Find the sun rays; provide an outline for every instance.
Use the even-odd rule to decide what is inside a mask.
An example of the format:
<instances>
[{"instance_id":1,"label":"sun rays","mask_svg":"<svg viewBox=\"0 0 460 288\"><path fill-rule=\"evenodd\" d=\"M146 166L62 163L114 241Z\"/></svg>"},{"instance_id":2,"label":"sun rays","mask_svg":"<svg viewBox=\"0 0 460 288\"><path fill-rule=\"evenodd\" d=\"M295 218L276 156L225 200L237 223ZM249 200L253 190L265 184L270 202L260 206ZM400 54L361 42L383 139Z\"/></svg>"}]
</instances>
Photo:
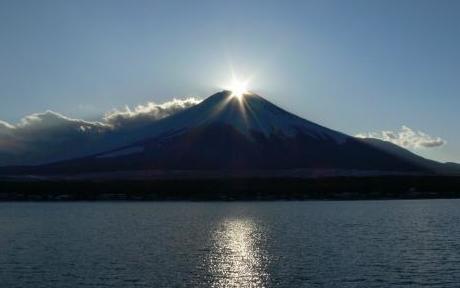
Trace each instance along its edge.
<instances>
[{"instance_id":1,"label":"sun rays","mask_svg":"<svg viewBox=\"0 0 460 288\"><path fill-rule=\"evenodd\" d=\"M232 70L232 77L228 84L227 83L224 87L225 89L231 91L231 97L235 97L239 100L241 101L244 97L246 95L250 93L251 92L247 89L250 83L250 78L244 78L237 76L237 74Z\"/></svg>"},{"instance_id":2,"label":"sun rays","mask_svg":"<svg viewBox=\"0 0 460 288\"><path fill-rule=\"evenodd\" d=\"M249 81L241 81L236 78L234 78L228 88L232 93L231 95L232 97L236 97L240 100L247 94L249 93L248 88Z\"/></svg>"}]
</instances>

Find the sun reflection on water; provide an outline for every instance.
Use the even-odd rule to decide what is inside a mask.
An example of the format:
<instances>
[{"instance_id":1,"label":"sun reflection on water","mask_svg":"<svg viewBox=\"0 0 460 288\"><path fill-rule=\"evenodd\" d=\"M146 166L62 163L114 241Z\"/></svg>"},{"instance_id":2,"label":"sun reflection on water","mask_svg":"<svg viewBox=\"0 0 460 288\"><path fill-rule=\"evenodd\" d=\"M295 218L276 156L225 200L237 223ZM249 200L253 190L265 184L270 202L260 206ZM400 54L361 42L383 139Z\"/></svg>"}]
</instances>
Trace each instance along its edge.
<instances>
[{"instance_id":1,"label":"sun reflection on water","mask_svg":"<svg viewBox=\"0 0 460 288\"><path fill-rule=\"evenodd\" d=\"M210 253L209 266L209 271L212 276L212 287L266 287L268 282L268 274L265 270L268 261L261 248L261 235L255 223L249 220L235 219L229 219L222 222L218 228L214 233L214 245L212 253Z\"/></svg>"}]
</instances>

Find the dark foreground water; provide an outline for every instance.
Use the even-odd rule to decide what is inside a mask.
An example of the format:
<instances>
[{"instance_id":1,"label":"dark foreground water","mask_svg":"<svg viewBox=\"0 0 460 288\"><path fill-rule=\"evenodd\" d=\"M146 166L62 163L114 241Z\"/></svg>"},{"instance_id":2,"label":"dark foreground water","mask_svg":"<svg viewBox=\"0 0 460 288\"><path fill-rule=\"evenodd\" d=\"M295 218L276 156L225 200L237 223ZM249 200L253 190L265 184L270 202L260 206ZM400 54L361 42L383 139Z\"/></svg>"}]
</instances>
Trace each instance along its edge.
<instances>
[{"instance_id":1,"label":"dark foreground water","mask_svg":"<svg viewBox=\"0 0 460 288\"><path fill-rule=\"evenodd\" d=\"M391 286L410 287L460 287L460 200L404 200L398 201L221 203L166 203L126 202L82 203L0 203L0 287L260 287L387 287Z\"/></svg>"}]
</instances>

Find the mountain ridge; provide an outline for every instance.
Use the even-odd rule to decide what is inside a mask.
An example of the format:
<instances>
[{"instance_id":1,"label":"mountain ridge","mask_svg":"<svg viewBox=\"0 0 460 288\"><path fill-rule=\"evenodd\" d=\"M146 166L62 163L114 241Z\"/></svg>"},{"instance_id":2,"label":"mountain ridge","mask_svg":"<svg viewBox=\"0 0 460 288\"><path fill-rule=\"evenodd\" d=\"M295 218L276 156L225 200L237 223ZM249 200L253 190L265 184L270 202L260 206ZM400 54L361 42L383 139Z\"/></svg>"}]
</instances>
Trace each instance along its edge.
<instances>
[{"instance_id":1,"label":"mountain ridge","mask_svg":"<svg viewBox=\"0 0 460 288\"><path fill-rule=\"evenodd\" d=\"M133 131L128 132L121 141L114 138L112 148L82 157L35 166L9 167L0 169L0 174L77 174L122 171L162 170L167 171L181 170L202 171L207 170L234 171L265 170L287 170L304 169L312 171L334 170L340 171L381 171L388 174L397 173L414 173L427 174L443 172L435 163L440 163L422 158L403 149L381 144L377 145L375 141L359 139L314 123L284 110L258 95L250 92L241 98L233 96L231 92L225 90L212 95L196 105Z\"/></svg>"}]
</instances>

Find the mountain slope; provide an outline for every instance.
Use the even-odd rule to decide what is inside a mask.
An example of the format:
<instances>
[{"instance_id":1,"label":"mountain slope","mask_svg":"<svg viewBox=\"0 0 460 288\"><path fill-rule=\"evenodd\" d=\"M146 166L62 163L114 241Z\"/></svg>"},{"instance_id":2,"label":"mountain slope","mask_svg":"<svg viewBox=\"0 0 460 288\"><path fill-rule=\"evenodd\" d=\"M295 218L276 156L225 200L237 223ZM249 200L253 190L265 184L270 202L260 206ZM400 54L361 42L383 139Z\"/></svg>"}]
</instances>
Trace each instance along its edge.
<instances>
[{"instance_id":1,"label":"mountain slope","mask_svg":"<svg viewBox=\"0 0 460 288\"><path fill-rule=\"evenodd\" d=\"M81 173L136 170L268 170L310 169L348 170L414 173L429 173L433 171L430 167L406 157L392 153L363 141L303 119L276 106L258 95L250 94L241 99L232 96L230 91L222 91L211 96L201 103L186 110L135 131L130 131L131 144L86 157L33 167L18 167L14 169L3 169L3 173L27 173L31 174L52 173Z\"/></svg>"},{"instance_id":2,"label":"mountain slope","mask_svg":"<svg viewBox=\"0 0 460 288\"><path fill-rule=\"evenodd\" d=\"M266 136L281 134L288 137L293 136L300 132L308 134L314 138L323 139L333 139L338 142L344 141L348 136L308 121L290 113L274 105L260 96L253 94L249 94L241 99L232 96L230 91L223 91L210 96L201 103L177 114L159 121L150 127L144 128L141 134L148 134L152 137L163 135L173 135L193 128L202 127L213 124L226 124L236 129L243 134L250 137L253 132L264 134Z\"/></svg>"},{"instance_id":3,"label":"mountain slope","mask_svg":"<svg viewBox=\"0 0 460 288\"><path fill-rule=\"evenodd\" d=\"M460 164L454 163L442 163L425 158L411 152L393 143L373 138L361 138L360 140L386 152L402 159L405 159L410 162L418 165L439 174L449 174L460 175Z\"/></svg>"}]
</instances>

